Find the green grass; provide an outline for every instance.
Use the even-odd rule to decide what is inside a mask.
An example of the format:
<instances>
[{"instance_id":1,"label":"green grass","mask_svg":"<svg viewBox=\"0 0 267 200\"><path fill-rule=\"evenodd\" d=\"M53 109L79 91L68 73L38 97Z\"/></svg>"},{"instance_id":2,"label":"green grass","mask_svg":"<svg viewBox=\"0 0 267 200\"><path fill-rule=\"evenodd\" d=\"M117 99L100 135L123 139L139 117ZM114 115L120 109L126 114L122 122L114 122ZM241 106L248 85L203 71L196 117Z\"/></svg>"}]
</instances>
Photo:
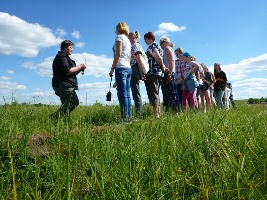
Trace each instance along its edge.
<instances>
[{"instance_id":1,"label":"green grass","mask_svg":"<svg viewBox=\"0 0 267 200\"><path fill-rule=\"evenodd\" d=\"M152 113L150 106L145 107L146 116L144 120L136 119L129 124L121 123L120 118L120 112L118 106L103 106L99 104L86 107L79 106L72 114L69 122L61 120L55 125L49 124L48 115L58 108L53 106L13 105L0 107L0 132L1 136L0 163L0 199L150 199L267 199L267 105L248 105L244 102L238 102L238 110L212 110L205 114L183 113L174 116L164 113L159 121L151 117Z\"/></svg>"}]
</instances>

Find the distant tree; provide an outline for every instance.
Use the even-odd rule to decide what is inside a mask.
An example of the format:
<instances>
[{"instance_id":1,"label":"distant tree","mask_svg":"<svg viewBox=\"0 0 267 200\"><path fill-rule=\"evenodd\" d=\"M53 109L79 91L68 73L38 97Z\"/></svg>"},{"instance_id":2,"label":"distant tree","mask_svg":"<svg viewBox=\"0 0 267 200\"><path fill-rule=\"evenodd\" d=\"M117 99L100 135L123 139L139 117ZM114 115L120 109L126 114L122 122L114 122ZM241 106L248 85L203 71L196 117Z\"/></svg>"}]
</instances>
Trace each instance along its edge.
<instances>
[{"instance_id":1,"label":"distant tree","mask_svg":"<svg viewBox=\"0 0 267 200\"><path fill-rule=\"evenodd\" d=\"M249 104L254 104L255 102L254 98L249 98L248 101Z\"/></svg>"}]
</instances>

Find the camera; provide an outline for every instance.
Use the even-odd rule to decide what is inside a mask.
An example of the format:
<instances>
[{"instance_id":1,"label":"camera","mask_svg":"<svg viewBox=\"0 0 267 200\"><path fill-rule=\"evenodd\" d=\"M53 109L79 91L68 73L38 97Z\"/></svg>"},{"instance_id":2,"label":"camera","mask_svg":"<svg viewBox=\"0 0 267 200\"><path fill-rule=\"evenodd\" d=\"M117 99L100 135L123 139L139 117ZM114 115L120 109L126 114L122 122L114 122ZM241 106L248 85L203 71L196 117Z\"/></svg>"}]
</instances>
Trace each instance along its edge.
<instances>
[{"instance_id":1,"label":"camera","mask_svg":"<svg viewBox=\"0 0 267 200\"><path fill-rule=\"evenodd\" d=\"M111 101L111 97L112 95L110 91L109 91L106 96L106 101Z\"/></svg>"}]
</instances>

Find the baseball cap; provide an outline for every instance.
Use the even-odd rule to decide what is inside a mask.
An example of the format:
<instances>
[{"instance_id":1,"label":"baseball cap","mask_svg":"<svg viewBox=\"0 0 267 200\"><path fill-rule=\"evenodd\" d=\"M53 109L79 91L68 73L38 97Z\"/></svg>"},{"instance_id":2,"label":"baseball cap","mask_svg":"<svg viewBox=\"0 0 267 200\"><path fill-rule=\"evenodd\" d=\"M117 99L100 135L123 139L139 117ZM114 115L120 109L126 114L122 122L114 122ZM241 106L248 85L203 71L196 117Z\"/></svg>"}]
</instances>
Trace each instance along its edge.
<instances>
[{"instance_id":1,"label":"baseball cap","mask_svg":"<svg viewBox=\"0 0 267 200\"><path fill-rule=\"evenodd\" d=\"M186 52L181 55L187 57L192 57L190 53L188 52Z\"/></svg>"}]
</instances>

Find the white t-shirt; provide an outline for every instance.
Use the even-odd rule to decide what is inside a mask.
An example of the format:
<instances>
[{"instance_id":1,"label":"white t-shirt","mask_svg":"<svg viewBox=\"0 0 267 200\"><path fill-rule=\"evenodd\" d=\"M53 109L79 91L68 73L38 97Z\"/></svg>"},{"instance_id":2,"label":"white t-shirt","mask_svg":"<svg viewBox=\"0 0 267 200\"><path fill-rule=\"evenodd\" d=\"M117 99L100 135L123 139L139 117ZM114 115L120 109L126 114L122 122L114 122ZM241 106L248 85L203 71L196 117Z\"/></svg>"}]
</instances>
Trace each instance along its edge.
<instances>
[{"instance_id":1,"label":"white t-shirt","mask_svg":"<svg viewBox=\"0 0 267 200\"><path fill-rule=\"evenodd\" d=\"M121 41L122 45L122 50L121 55L117 64L117 68L122 68L120 67L127 68L131 68L130 64L131 54L131 44L127 36L123 34L119 35L117 35L115 39L115 44L117 40L118 41ZM116 48L114 48L115 52L115 56L116 54ZM115 45L114 45L115 47L117 46Z\"/></svg>"}]
</instances>

